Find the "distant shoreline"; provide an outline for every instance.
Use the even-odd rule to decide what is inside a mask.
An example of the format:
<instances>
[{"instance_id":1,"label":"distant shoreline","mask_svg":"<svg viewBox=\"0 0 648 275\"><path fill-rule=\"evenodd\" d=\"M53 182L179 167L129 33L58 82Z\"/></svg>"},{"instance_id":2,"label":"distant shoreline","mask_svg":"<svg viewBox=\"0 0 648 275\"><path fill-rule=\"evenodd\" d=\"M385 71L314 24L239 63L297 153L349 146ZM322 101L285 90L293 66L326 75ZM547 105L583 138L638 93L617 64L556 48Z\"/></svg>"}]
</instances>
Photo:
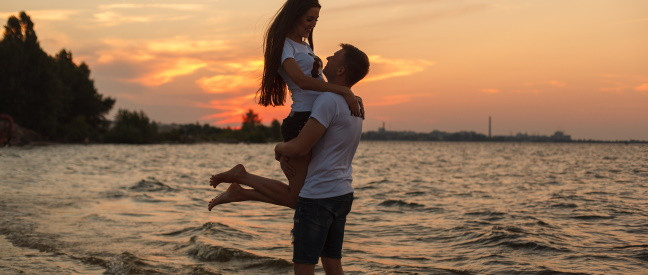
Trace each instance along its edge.
<instances>
[{"instance_id":1,"label":"distant shoreline","mask_svg":"<svg viewBox=\"0 0 648 275\"><path fill-rule=\"evenodd\" d=\"M627 145L636 144L648 144L648 141L613 141L591 140L554 141L498 141L494 140L488 141L478 141L464 140L460 141L446 140L370 140L364 139L360 142L408 142L431 143L498 143L502 144L506 143L517 144L596 144L623 144ZM261 143L241 142L202 141L196 142L188 142L184 143L172 142L164 142L140 144L126 143L109 143L101 142L85 144L83 143L47 142L35 142L27 144L14 145L5 147L0 147L0 149L12 147L22 148L67 145L84 145L88 146L95 145L127 145L131 146L150 145L192 145L215 144L273 144L278 142L265 142Z\"/></svg>"}]
</instances>

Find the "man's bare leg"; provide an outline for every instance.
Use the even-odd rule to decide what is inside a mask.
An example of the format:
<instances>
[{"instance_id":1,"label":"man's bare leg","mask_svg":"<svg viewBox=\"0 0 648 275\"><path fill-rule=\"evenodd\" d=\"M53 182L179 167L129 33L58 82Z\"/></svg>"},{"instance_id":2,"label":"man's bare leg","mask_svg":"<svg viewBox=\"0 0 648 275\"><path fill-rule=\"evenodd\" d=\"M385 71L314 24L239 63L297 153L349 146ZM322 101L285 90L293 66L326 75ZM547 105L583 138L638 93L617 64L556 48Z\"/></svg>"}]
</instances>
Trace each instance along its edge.
<instances>
[{"instance_id":1,"label":"man's bare leg","mask_svg":"<svg viewBox=\"0 0 648 275\"><path fill-rule=\"evenodd\" d=\"M294 271L295 275L313 275L314 273L314 271L315 265L311 264L305 264L295 263L294 266Z\"/></svg>"},{"instance_id":2,"label":"man's bare leg","mask_svg":"<svg viewBox=\"0 0 648 275\"><path fill-rule=\"evenodd\" d=\"M324 257L321 257L321 261L326 274L329 275L343 275L344 273L342 268L341 259L336 259Z\"/></svg>"}]
</instances>

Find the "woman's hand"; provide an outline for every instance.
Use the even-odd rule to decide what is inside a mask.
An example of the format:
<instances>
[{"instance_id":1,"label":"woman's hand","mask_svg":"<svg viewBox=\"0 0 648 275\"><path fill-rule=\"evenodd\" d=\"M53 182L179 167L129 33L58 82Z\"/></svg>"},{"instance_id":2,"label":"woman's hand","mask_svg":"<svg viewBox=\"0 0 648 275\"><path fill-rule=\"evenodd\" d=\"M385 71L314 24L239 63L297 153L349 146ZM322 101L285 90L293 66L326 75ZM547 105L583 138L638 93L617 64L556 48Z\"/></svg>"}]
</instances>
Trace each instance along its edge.
<instances>
[{"instance_id":1,"label":"woman's hand","mask_svg":"<svg viewBox=\"0 0 648 275\"><path fill-rule=\"evenodd\" d=\"M361 97L356 96L357 100L359 104L360 112L360 116L364 121L365 117L365 110L363 102Z\"/></svg>"},{"instance_id":2,"label":"woman's hand","mask_svg":"<svg viewBox=\"0 0 648 275\"><path fill-rule=\"evenodd\" d=\"M343 94L345 100L349 106L350 111L353 116L362 117L362 113L361 113L359 104L358 99L349 88L345 87L343 87L347 89L346 90Z\"/></svg>"}]
</instances>

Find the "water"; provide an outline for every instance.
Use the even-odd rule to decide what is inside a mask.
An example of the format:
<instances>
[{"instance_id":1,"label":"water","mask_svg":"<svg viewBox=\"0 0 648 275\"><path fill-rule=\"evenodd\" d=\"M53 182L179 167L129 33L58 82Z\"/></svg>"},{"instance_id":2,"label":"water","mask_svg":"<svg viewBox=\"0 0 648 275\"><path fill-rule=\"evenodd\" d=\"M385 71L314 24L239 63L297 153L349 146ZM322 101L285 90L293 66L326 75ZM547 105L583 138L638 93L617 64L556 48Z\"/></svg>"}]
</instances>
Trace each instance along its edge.
<instances>
[{"instance_id":1,"label":"water","mask_svg":"<svg viewBox=\"0 0 648 275\"><path fill-rule=\"evenodd\" d=\"M361 142L354 163L354 182L356 199L348 222L343 263L349 274L423 273L428 274L648 274L648 145L614 144L476 143L382 142ZM211 213L206 210L208 201L229 186L223 183L214 191L207 183L213 173L226 170L238 163L245 164L249 172L278 179L283 177L272 153L273 145L200 144L135 146L121 145L67 145L0 149L0 273L77 273L90 274L109 273L290 274L292 210L260 203L240 203L218 206Z\"/></svg>"}]
</instances>

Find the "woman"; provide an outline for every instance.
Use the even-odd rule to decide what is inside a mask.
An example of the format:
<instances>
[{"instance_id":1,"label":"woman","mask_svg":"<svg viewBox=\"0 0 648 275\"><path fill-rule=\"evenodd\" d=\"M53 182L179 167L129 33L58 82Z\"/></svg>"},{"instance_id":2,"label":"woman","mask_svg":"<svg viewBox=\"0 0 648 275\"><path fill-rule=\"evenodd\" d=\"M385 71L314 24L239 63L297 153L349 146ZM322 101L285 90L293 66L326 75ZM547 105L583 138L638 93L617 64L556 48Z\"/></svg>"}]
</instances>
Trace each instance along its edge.
<instances>
[{"instance_id":1,"label":"woman","mask_svg":"<svg viewBox=\"0 0 648 275\"><path fill-rule=\"evenodd\" d=\"M264 50L264 68L262 82L259 91L259 104L266 106L279 106L285 104L286 85L290 91L293 102L289 116L283 120L281 131L285 142L295 138L308 119L314 102L320 92L333 92L344 96L353 115L360 116L360 109L357 99L349 88L324 82L321 71L322 61L313 52L313 31L319 17L320 5L317 0L287 0L275 16L265 35ZM249 200L265 202L294 208L299 193L305 181L310 155L302 158L282 159L282 168L289 181L288 185L278 181L260 177L247 173L242 165L238 165L228 171L212 176L210 183L214 188L221 182L232 182L227 191L212 200L209 205L209 211L217 204ZM252 189L242 189L239 183L254 188Z\"/></svg>"}]
</instances>

